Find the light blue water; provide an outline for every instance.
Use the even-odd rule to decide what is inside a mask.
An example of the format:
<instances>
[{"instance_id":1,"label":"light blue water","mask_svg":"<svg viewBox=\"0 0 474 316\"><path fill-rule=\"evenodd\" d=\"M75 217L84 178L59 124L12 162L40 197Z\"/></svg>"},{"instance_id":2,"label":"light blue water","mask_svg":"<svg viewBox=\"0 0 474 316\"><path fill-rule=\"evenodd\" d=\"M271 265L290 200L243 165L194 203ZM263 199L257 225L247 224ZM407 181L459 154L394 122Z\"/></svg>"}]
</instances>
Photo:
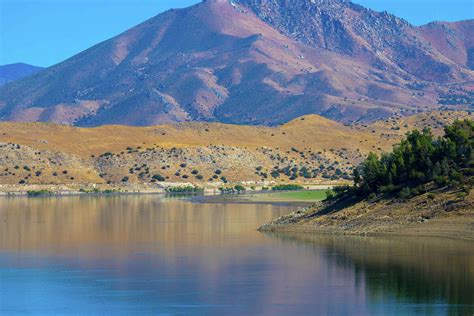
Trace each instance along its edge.
<instances>
[{"instance_id":1,"label":"light blue water","mask_svg":"<svg viewBox=\"0 0 474 316\"><path fill-rule=\"evenodd\" d=\"M30 199L0 199L0 315L28 314L49 315L370 315L471 315L474 311L474 248L472 243L434 239L405 239L359 238L303 235L265 235L254 230L259 225L290 210L284 206L241 204L199 204L150 196L130 196L126 197L85 197Z\"/></svg>"}]
</instances>

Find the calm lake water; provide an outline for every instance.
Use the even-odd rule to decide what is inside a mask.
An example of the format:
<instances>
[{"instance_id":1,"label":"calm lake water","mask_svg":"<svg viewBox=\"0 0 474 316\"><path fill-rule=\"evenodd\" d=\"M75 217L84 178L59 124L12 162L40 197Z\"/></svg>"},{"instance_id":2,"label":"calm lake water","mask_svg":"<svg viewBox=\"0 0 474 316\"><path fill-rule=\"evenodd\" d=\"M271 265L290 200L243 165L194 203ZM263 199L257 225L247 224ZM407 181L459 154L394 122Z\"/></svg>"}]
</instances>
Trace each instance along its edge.
<instances>
[{"instance_id":1,"label":"calm lake water","mask_svg":"<svg viewBox=\"0 0 474 316\"><path fill-rule=\"evenodd\" d=\"M474 243L451 240L427 239L340 237L305 235L275 235L258 233L255 229L264 222L290 211L290 207L259 204L194 203L178 199L167 199L155 196L113 196L107 197L24 198L0 199L0 314L83 315L335 315L474 315Z\"/></svg>"}]
</instances>

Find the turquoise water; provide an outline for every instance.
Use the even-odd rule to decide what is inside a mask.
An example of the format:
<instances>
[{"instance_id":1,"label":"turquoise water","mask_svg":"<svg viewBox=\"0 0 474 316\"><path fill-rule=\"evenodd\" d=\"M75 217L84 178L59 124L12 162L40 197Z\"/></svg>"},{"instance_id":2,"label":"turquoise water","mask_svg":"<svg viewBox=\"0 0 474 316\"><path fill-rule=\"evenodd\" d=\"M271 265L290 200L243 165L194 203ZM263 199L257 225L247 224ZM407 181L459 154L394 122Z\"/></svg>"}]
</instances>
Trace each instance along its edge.
<instances>
[{"instance_id":1,"label":"turquoise water","mask_svg":"<svg viewBox=\"0 0 474 316\"><path fill-rule=\"evenodd\" d=\"M474 311L474 248L472 243L452 240L429 239L377 238L261 234L254 229L271 218L290 212L291 207L260 204L192 203L188 201L150 196L116 196L112 197L82 197L23 199L0 199L0 315L28 314L49 315L351 315L471 315Z\"/></svg>"}]
</instances>

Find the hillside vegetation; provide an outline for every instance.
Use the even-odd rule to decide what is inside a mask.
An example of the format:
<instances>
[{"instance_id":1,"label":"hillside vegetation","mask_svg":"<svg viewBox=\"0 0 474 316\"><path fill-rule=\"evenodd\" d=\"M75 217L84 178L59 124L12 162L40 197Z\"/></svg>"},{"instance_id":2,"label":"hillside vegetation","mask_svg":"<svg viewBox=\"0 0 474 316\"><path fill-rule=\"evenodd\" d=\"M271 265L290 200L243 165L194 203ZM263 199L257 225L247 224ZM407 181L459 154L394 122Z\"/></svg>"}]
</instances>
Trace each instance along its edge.
<instances>
[{"instance_id":1,"label":"hillside vegetation","mask_svg":"<svg viewBox=\"0 0 474 316\"><path fill-rule=\"evenodd\" d=\"M185 123L152 127L104 126L96 128L83 128L37 123L0 123L0 184L13 185L50 184L75 184L146 185L159 186L171 183L185 183L203 186L210 184L216 186L248 181L263 183L327 183L339 184L352 182L353 169L372 151L377 152L388 151L394 143L402 138L395 129L388 139L383 122L370 127L355 126L351 127L314 115L299 118L281 126L273 127L231 125L216 123ZM448 123L456 119L470 116L465 112L437 113L421 114L409 120L416 122L426 121L425 126L431 126L430 117L439 117L440 121ZM400 121L407 129L414 125ZM439 133L440 126L433 125L434 132Z\"/></svg>"},{"instance_id":2,"label":"hillside vegetation","mask_svg":"<svg viewBox=\"0 0 474 316\"><path fill-rule=\"evenodd\" d=\"M408 133L405 139L395 146L392 152L379 155L372 153L354 170L354 185L335 188L336 194L331 196L324 202L283 217L263 226L261 230L305 230L326 232L335 231L350 233L370 233L409 229L413 223L436 223L438 230L442 228L443 220L450 220L444 224L456 223L455 234L460 234L467 238L474 238L474 229L469 225L474 224L474 196L472 189L474 182L474 121L465 118L445 127L445 134L435 139L430 129L426 128L422 131L415 130Z\"/></svg>"},{"instance_id":3,"label":"hillside vegetation","mask_svg":"<svg viewBox=\"0 0 474 316\"><path fill-rule=\"evenodd\" d=\"M395 147L391 153L382 154L380 158L374 153L369 154L368 158L354 171L355 186L347 190L346 194L353 194L365 197L376 196L380 194L397 194L403 198L407 198L418 193L429 190L429 187L436 187L449 186L455 188L472 187L474 172L474 122L468 119L461 121L457 121L445 128L445 136L434 139L430 129L426 128L421 132L416 130L407 134L407 138Z\"/></svg>"}]
</instances>

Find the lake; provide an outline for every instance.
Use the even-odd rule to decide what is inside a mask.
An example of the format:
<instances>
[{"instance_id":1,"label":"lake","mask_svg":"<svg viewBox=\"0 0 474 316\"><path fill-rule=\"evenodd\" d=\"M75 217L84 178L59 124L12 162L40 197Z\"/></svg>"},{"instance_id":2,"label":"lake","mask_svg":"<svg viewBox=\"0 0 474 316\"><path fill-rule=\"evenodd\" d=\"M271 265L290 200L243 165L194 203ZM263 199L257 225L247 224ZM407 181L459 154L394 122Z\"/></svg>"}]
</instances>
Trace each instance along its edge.
<instances>
[{"instance_id":1,"label":"lake","mask_svg":"<svg viewBox=\"0 0 474 316\"><path fill-rule=\"evenodd\" d=\"M271 219L291 211L294 207L282 205L237 203L196 203L189 200L151 196L62 197L58 198L0 198L0 315L28 314L53 315L328 315L472 315L474 311L474 243L456 240L429 238L350 237L301 234L264 234L256 231L257 227Z\"/></svg>"}]
</instances>

